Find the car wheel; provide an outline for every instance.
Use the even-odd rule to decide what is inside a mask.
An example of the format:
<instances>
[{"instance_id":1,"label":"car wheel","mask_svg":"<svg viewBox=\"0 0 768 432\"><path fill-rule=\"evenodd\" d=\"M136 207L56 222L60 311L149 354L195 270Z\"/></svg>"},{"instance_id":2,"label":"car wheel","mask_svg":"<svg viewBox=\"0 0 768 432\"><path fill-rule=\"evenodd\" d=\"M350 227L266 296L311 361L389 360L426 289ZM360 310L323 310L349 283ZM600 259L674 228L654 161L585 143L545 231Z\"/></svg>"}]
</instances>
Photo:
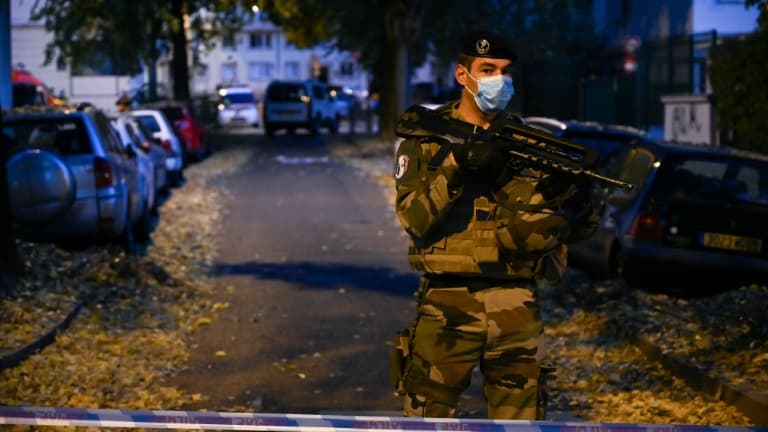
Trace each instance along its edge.
<instances>
[{"instance_id":1,"label":"car wheel","mask_svg":"<svg viewBox=\"0 0 768 432\"><path fill-rule=\"evenodd\" d=\"M316 119L311 120L308 127L309 133L312 135L318 135L319 133L319 119L315 118Z\"/></svg>"},{"instance_id":2,"label":"car wheel","mask_svg":"<svg viewBox=\"0 0 768 432\"><path fill-rule=\"evenodd\" d=\"M173 187L178 187L182 185L184 179L183 178L183 173L180 169L175 171L171 172L170 179L171 177L171 182L170 182Z\"/></svg>"},{"instance_id":3,"label":"car wheel","mask_svg":"<svg viewBox=\"0 0 768 432\"><path fill-rule=\"evenodd\" d=\"M329 130L331 134L335 134L338 133L339 127L339 120L340 119L336 118L332 120L331 121L329 125Z\"/></svg>"},{"instance_id":4,"label":"car wheel","mask_svg":"<svg viewBox=\"0 0 768 432\"><path fill-rule=\"evenodd\" d=\"M273 136L275 132L275 128L273 126L269 125L266 123L264 123L264 128L265 134L266 136L271 137Z\"/></svg>"},{"instance_id":5,"label":"car wheel","mask_svg":"<svg viewBox=\"0 0 768 432\"><path fill-rule=\"evenodd\" d=\"M134 234L134 228L131 223L130 216L130 207L131 205L130 200L126 203L125 223L122 234L119 236L118 241L121 246L127 255L134 255L138 253L138 248Z\"/></svg>"},{"instance_id":6,"label":"car wheel","mask_svg":"<svg viewBox=\"0 0 768 432\"><path fill-rule=\"evenodd\" d=\"M611 250L609 257L609 277L613 279L617 279L625 277L624 258L623 253L621 249L618 245L614 245Z\"/></svg>"},{"instance_id":7,"label":"car wheel","mask_svg":"<svg viewBox=\"0 0 768 432\"><path fill-rule=\"evenodd\" d=\"M137 241L141 243L145 243L150 240L151 226L151 210L145 201L144 209L140 218L134 226L134 237Z\"/></svg>"}]
</instances>

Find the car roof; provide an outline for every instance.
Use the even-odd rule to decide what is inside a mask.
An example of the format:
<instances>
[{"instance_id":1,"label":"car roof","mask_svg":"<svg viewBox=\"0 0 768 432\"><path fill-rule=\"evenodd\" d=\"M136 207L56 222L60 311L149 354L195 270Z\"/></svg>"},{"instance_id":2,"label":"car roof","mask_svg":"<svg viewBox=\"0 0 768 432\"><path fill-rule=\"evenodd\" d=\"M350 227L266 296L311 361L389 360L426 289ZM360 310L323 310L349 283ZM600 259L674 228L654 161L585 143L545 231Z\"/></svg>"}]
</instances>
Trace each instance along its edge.
<instances>
[{"instance_id":1,"label":"car roof","mask_svg":"<svg viewBox=\"0 0 768 432\"><path fill-rule=\"evenodd\" d=\"M4 109L2 113L4 118L11 118L28 117L32 116L37 117L57 117L75 115L83 116L94 111L93 107L89 106L25 106L9 109Z\"/></svg>"},{"instance_id":2,"label":"car roof","mask_svg":"<svg viewBox=\"0 0 768 432\"><path fill-rule=\"evenodd\" d=\"M548 117L530 116L524 118L527 124L546 128L554 133L567 134L567 131L585 133L603 133L613 135L642 138L648 137L647 133L640 129L625 125L611 124L587 121L571 120L564 121Z\"/></svg>"},{"instance_id":3,"label":"car roof","mask_svg":"<svg viewBox=\"0 0 768 432\"><path fill-rule=\"evenodd\" d=\"M225 86L218 89L217 92L220 96L223 96L230 93L234 94L236 93L240 94L245 93L254 93L251 87L247 85L233 85L231 86Z\"/></svg>"},{"instance_id":4,"label":"car roof","mask_svg":"<svg viewBox=\"0 0 768 432\"><path fill-rule=\"evenodd\" d=\"M724 156L748 160L768 163L768 155L753 151L724 146L717 147L698 144L694 144L676 141L659 141L657 142L648 142L643 144L643 146L651 149L661 156L680 154L695 155L705 155Z\"/></svg>"}]
</instances>

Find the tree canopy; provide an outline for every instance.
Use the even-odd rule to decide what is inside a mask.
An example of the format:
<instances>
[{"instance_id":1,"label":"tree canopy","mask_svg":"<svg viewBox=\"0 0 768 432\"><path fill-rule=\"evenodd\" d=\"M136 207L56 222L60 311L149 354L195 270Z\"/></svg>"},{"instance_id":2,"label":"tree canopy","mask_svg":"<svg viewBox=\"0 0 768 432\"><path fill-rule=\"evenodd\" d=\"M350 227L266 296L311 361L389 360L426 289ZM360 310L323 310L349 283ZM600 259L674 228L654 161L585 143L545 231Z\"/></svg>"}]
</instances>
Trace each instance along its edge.
<instances>
[{"instance_id":1,"label":"tree canopy","mask_svg":"<svg viewBox=\"0 0 768 432\"><path fill-rule=\"evenodd\" d=\"M768 152L768 137L764 130L765 119L768 118L768 82L765 78L768 72L768 0L746 0L745 7L757 6L760 11L758 20L759 29L744 39L729 39L711 50L709 71L716 100L716 107L720 131L732 131L732 136L724 136L726 143L740 148Z\"/></svg>"},{"instance_id":2,"label":"tree canopy","mask_svg":"<svg viewBox=\"0 0 768 432\"><path fill-rule=\"evenodd\" d=\"M213 40L223 32L235 31L253 16L250 0L171 0L165 1L143 0L72 0L65 2L53 0L36 0L30 19L43 21L46 29L54 36L45 51L45 63L56 61L70 64L76 69L95 64L108 64L113 74L136 74L142 70L142 63L153 66L162 53L172 53L172 66L174 81L174 97L185 100L189 96L188 79L188 44L209 46ZM189 25L194 40L188 42L184 26Z\"/></svg>"},{"instance_id":3,"label":"tree canopy","mask_svg":"<svg viewBox=\"0 0 768 432\"><path fill-rule=\"evenodd\" d=\"M407 101L405 97L411 67L424 63L428 54L440 71L449 72L447 68L455 59L461 37L467 30L480 28L494 30L506 35L517 48L521 58L526 61L563 55L573 55L588 46L594 46L597 40L591 20L589 2L584 0L549 1L487 0L469 2L465 0L377 0L365 2L349 2L342 0L259 0L259 6L269 14L270 20L282 27L290 41L300 47L308 47L327 40L336 49L359 53L359 60L373 75L373 84L381 91L382 103L381 122L384 133L394 130L394 122Z\"/></svg>"},{"instance_id":4,"label":"tree canopy","mask_svg":"<svg viewBox=\"0 0 768 432\"><path fill-rule=\"evenodd\" d=\"M409 71L429 58L440 71L446 73L457 52L461 35L469 29L486 28L506 34L516 47L523 61L574 54L586 46L595 46L595 39L588 0L477 0L373 0L365 2L349 2L345 0L171 0L157 2L153 0L72 0L65 2L53 0L36 0L32 18L44 21L47 30L54 35L46 50L46 62L63 60L77 65L107 61L116 70L129 74L141 71L141 64L154 65L162 53L171 53L175 98L183 99L189 96L188 52L192 52L194 62L198 47L208 48L218 36L236 31L253 18L254 4L267 13L271 21L282 28L290 42L301 49L323 43L335 49L357 53L361 65L372 73L373 82L382 97L382 130L391 133L394 129L394 121L405 106ZM188 41L185 25L193 39Z\"/></svg>"}]
</instances>

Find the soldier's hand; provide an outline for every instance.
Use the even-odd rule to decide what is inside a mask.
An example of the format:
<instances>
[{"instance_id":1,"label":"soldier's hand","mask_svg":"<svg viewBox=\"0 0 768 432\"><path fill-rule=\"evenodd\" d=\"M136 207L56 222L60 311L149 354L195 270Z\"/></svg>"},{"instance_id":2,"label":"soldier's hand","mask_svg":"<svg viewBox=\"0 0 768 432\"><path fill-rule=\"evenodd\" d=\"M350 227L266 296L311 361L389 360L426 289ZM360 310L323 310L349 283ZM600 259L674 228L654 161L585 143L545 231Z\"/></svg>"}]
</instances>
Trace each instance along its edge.
<instances>
[{"instance_id":1,"label":"soldier's hand","mask_svg":"<svg viewBox=\"0 0 768 432\"><path fill-rule=\"evenodd\" d=\"M489 166L494 154L492 143L478 142L472 142L474 143L460 145L452 152L458 165L464 169L469 170L486 170Z\"/></svg>"}]
</instances>

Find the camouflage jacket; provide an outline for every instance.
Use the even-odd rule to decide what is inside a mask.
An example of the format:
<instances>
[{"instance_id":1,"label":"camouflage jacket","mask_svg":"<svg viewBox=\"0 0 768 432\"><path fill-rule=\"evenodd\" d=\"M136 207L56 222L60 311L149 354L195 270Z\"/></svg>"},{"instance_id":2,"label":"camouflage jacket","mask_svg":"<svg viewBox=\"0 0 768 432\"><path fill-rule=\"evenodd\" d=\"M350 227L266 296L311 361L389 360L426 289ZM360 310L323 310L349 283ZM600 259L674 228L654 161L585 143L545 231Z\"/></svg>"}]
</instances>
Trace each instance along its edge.
<instances>
[{"instance_id":1,"label":"camouflage jacket","mask_svg":"<svg viewBox=\"0 0 768 432\"><path fill-rule=\"evenodd\" d=\"M452 165L447 157L433 170L427 166L441 146L434 137L427 135L407 137L398 148L395 170L396 190L396 212L403 227L410 236L409 263L414 270L435 274L446 273L459 275L501 278L531 278L555 281L560 279L566 267L566 243L591 235L595 227L594 213L587 199L573 204L573 187L568 188L554 198L546 200L538 188L547 177L544 173L529 169L517 170L493 181L481 173L464 171L458 166ZM438 109L441 115L461 119L456 110L458 102L452 102Z\"/></svg>"}]
</instances>

